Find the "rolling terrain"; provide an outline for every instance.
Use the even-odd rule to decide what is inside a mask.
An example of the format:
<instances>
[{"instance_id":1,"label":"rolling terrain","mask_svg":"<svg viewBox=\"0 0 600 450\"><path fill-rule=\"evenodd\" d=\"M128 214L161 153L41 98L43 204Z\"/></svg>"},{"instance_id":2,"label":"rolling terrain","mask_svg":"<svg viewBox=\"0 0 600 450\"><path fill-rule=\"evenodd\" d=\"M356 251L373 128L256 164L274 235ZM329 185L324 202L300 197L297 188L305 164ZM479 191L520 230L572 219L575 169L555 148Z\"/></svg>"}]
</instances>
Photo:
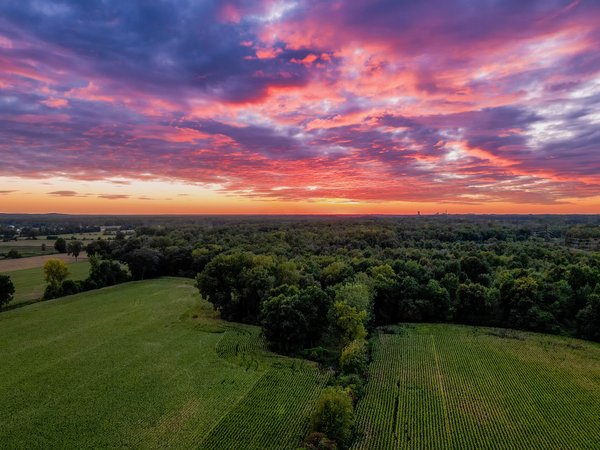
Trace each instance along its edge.
<instances>
[{"instance_id":1,"label":"rolling terrain","mask_svg":"<svg viewBox=\"0 0 600 450\"><path fill-rule=\"evenodd\" d=\"M15 293L14 298L10 305L34 302L40 299L43 295L46 284L44 277L43 267L39 266L17 270L7 271L2 271L2 263L7 261L0 261L0 272L10 276L15 288ZM76 281L85 279L88 276L90 268L90 263L86 261L74 262L74 258L67 256L67 265L69 272L67 279ZM52 257L36 257L19 259L13 261L25 261L31 259L46 258L39 264L43 264L48 259L63 259L59 257L67 255L55 255Z\"/></svg>"},{"instance_id":2,"label":"rolling terrain","mask_svg":"<svg viewBox=\"0 0 600 450\"><path fill-rule=\"evenodd\" d=\"M307 429L309 409L329 376L307 362L278 356L266 351L257 327L227 323L216 318L209 305L201 301L191 279L164 278L150 281L135 282L32 305L0 313L0 417L0 448L214 448L213 443L218 442L220 448L275 448L296 448Z\"/></svg>"}]
</instances>

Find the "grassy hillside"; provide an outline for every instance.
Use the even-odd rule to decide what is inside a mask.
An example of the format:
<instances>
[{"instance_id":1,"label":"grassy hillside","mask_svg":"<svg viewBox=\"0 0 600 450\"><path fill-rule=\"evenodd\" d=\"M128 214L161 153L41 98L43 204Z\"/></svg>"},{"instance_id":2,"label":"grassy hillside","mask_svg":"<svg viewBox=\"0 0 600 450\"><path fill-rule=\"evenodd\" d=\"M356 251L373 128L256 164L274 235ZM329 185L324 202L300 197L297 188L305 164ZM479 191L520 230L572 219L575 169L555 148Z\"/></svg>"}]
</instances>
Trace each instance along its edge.
<instances>
[{"instance_id":1,"label":"grassy hillside","mask_svg":"<svg viewBox=\"0 0 600 450\"><path fill-rule=\"evenodd\" d=\"M32 305L0 314L0 442L0 448L213 448L216 441L220 448L257 448L295 448L304 433L310 408L327 378L310 363L274 355L264 350L258 328L227 323L217 319L208 304L201 301L190 279L165 278L151 281L137 282Z\"/></svg>"},{"instance_id":2,"label":"grassy hillside","mask_svg":"<svg viewBox=\"0 0 600 450\"><path fill-rule=\"evenodd\" d=\"M396 334L379 334L375 339L366 396L358 405L357 412L361 436L353 449L424 449L466 448L600 449L600 345L582 341L538 334L448 325L420 325L395 328Z\"/></svg>"},{"instance_id":3,"label":"grassy hillside","mask_svg":"<svg viewBox=\"0 0 600 450\"><path fill-rule=\"evenodd\" d=\"M15 288L15 296L10 305L21 303L32 302L40 299L43 295L46 284L42 267L33 268L4 272L2 272L10 276ZM90 265L88 261L68 264L69 274L68 279L75 280L82 280L88 277Z\"/></svg>"}]
</instances>

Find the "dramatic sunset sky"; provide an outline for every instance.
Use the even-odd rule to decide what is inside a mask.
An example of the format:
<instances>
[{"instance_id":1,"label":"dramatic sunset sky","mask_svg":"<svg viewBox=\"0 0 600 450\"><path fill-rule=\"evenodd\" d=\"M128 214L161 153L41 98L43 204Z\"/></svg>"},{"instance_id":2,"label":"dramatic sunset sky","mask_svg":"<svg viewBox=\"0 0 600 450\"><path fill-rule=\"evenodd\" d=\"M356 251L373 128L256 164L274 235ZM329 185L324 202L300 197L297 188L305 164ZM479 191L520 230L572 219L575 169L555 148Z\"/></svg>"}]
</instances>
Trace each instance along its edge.
<instances>
[{"instance_id":1,"label":"dramatic sunset sky","mask_svg":"<svg viewBox=\"0 0 600 450\"><path fill-rule=\"evenodd\" d=\"M447 211L451 213L600 213L600 0L346 0L132 1L0 0L0 212L143 213L431 213Z\"/></svg>"}]
</instances>

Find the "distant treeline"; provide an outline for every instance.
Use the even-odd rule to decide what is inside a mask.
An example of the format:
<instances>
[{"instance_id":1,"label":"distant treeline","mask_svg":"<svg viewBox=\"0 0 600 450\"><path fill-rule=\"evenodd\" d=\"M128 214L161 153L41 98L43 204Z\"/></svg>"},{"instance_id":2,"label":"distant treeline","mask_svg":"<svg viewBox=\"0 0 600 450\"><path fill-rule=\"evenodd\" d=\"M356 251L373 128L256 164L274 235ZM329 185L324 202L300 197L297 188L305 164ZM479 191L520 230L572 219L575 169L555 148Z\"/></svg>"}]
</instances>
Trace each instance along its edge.
<instances>
[{"instance_id":1,"label":"distant treeline","mask_svg":"<svg viewBox=\"0 0 600 450\"><path fill-rule=\"evenodd\" d=\"M166 275L197 277L200 292L219 309L224 318L251 323L261 323L265 316L265 304L276 296L300 297L306 301L308 290L326 302L317 309L325 315L338 298L365 297L357 300L368 315L367 327L407 321L448 322L505 327L554 333L572 334L590 339L600 340L600 254L574 251L544 239L535 230L539 221L517 225L496 220L471 220L464 218L321 218L317 220L297 219L230 219L224 224L141 226L132 238L109 241L99 240L88 245L87 252L105 260L116 260L128 265L133 280ZM289 351L318 344L330 325L324 320L321 329L305 331L311 335L296 338L295 342L274 344ZM551 221L547 226L561 228L562 216L555 225ZM290 302L292 310L303 302Z\"/></svg>"}]
</instances>

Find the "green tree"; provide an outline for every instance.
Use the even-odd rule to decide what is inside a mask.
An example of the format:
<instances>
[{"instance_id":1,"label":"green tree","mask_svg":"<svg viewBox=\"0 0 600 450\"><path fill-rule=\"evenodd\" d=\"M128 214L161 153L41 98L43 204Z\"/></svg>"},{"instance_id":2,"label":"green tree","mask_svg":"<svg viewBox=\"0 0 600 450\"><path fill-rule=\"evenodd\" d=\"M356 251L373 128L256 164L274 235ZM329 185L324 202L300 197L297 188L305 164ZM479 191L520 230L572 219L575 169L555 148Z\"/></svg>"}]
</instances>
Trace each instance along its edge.
<instances>
[{"instance_id":1,"label":"green tree","mask_svg":"<svg viewBox=\"0 0 600 450\"><path fill-rule=\"evenodd\" d=\"M317 342L325 327L324 319L328 306L328 299L324 292L318 288L310 287L304 290L300 290L295 286L284 285L275 289L272 296L261 305L261 323L264 335L274 349L288 353L293 352Z\"/></svg>"},{"instance_id":2,"label":"green tree","mask_svg":"<svg viewBox=\"0 0 600 450\"><path fill-rule=\"evenodd\" d=\"M7 252L6 257L6 258L11 259L18 259L22 257L21 253L14 249L11 249Z\"/></svg>"},{"instance_id":3,"label":"green tree","mask_svg":"<svg viewBox=\"0 0 600 450\"><path fill-rule=\"evenodd\" d=\"M365 284L352 282L341 284L336 286L335 291L335 301L341 301L345 302L349 305L354 307L359 311L365 311L370 314L371 306L371 294L368 287Z\"/></svg>"},{"instance_id":4,"label":"green tree","mask_svg":"<svg viewBox=\"0 0 600 450\"><path fill-rule=\"evenodd\" d=\"M358 311L355 307L351 306L344 302L340 301L336 301L331 308L329 314L335 340L344 346L356 339L364 339L367 335L365 327L365 322L367 318L367 311Z\"/></svg>"},{"instance_id":5,"label":"green tree","mask_svg":"<svg viewBox=\"0 0 600 450\"><path fill-rule=\"evenodd\" d=\"M354 424L354 414L352 400L348 393L342 389L337 387L329 387L324 390L318 400L311 418L311 430L314 432L321 432L331 439L335 441L340 449L348 448L352 440Z\"/></svg>"},{"instance_id":6,"label":"green tree","mask_svg":"<svg viewBox=\"0 0 600 450\"><path fill-rule=\"evenodd\" d=\"M58 237L55 241L54 246L55 250L59 253L66 253L67 251L67 245L65 239L61 237Z\"/></svg>"},{"instance_id":7,"label":"green tree","mask_svg":"<svg viewBox=\"0 0 600 450\"><path fill-rule=\"evenodd\" d=\"M203 271L196 276L197 286L201 294L220 312L222 317L226 320L240 321L250 323L257 323L259 319L261 304L276 284L277 278L277 262L273 257L266 255L258 255L248 252L235 252L228 254L221 254L212 259L205 267Z\"/></svg>"},{"instance_id":8,"label":"green tree","mask_svg":"<svg viewBox=\"0 0 600 450\"><path fill-rule=\"evenodd\" d=\"M600 292L595 292L589 296L587 304L577 315L577 323L579 335L587 339L598 341L600 341Z\"/></svg>"},{"instance_id":9,"label":"green tree","mask_svg":"<svg viewBox=\"0 0 600 450\"><path fill-rule=\"evenodd\" d=\"M416 304L420 311L423 320L430 321L444 321L449 318L450 304L450 296L448 292L437 280L431 279L423 289L419 300L417 300Z\"/></svg>"},{"instance_id":10,"label":"green tree","mask_svg":"<svg viewBox=\"0 0 600 450\"><path fill-rule=\"evenodd\" d=\"M63 261L56 259L49 259L44 265L44 269L45 279L48 285L55 286L59 286L67 277L69 273L67 265Z\"/></svg>"},{"instance_id":11,"label":"green tree","mask_svg":"<svg viewBox=\"0 0 600 450\"><path fill-rule=\"evenodd\" d=\"M151 278L158 275L159 273L161 261L161 253L157 250L145 247L131 251L124 258L128 266L134 280L142 280L147 278Z\"/></svg>"},{"instance_id":12,"label":"green tree","mask_svg":"<svg viewBox=\"0 0 600 450\"><path fill-rule=\"evenodd\" d=\"M0 274L0 308L9 303L13 300L15 289L10 276Z\"/></svg>"},{"instance_id":13,"label":"green tree","mask_svg":"<svg viewBox=\"0 0 600 450\"><path fill-rule=\"evenodd\" d=\"M44 265L44 272L47 285L43 297L45 299L51 299L63 296L62 284L69 274L67 265L63 261L56 259L49 259Z\"/></svg>"},{"instance_id":14,"label":"green tree","mask_svg":"<svg viewBox=\"0 0 600 450\"><path fill-rule=\"evenodd\" d=\"M464 284L460 284L457 291L456 300L454 307L454 320L460 323L471 324L479 324L484 323L488 316L490 308L488 300L488 295L487 288L477 283L468 283Z\"/></svg>"},{"instance_id":15,"label":"green tree","mask_svg":"<svg viewBox=\"0 0 600 450\"><path fill-rule=\"evenodd\" d=\"M83 243L80 241L76 240L74 241L70 241L67 245L67 254L69 255L73 255L77 261L78 256L80 255L81 251L83 248Z\"/></svg>"},{"instance_id":16,"label":"green tree","mask_svg":"<svg viewBox=\"0 0 600 450\"><path fill-rule=\"evenodd\" d=\"M331 286L339 283L351 277L353 273L353 269L345 262L340 260L336 260L324 268L323 269L321 275L321 281L324 286Z\"/></svg>"}]
</instances>

